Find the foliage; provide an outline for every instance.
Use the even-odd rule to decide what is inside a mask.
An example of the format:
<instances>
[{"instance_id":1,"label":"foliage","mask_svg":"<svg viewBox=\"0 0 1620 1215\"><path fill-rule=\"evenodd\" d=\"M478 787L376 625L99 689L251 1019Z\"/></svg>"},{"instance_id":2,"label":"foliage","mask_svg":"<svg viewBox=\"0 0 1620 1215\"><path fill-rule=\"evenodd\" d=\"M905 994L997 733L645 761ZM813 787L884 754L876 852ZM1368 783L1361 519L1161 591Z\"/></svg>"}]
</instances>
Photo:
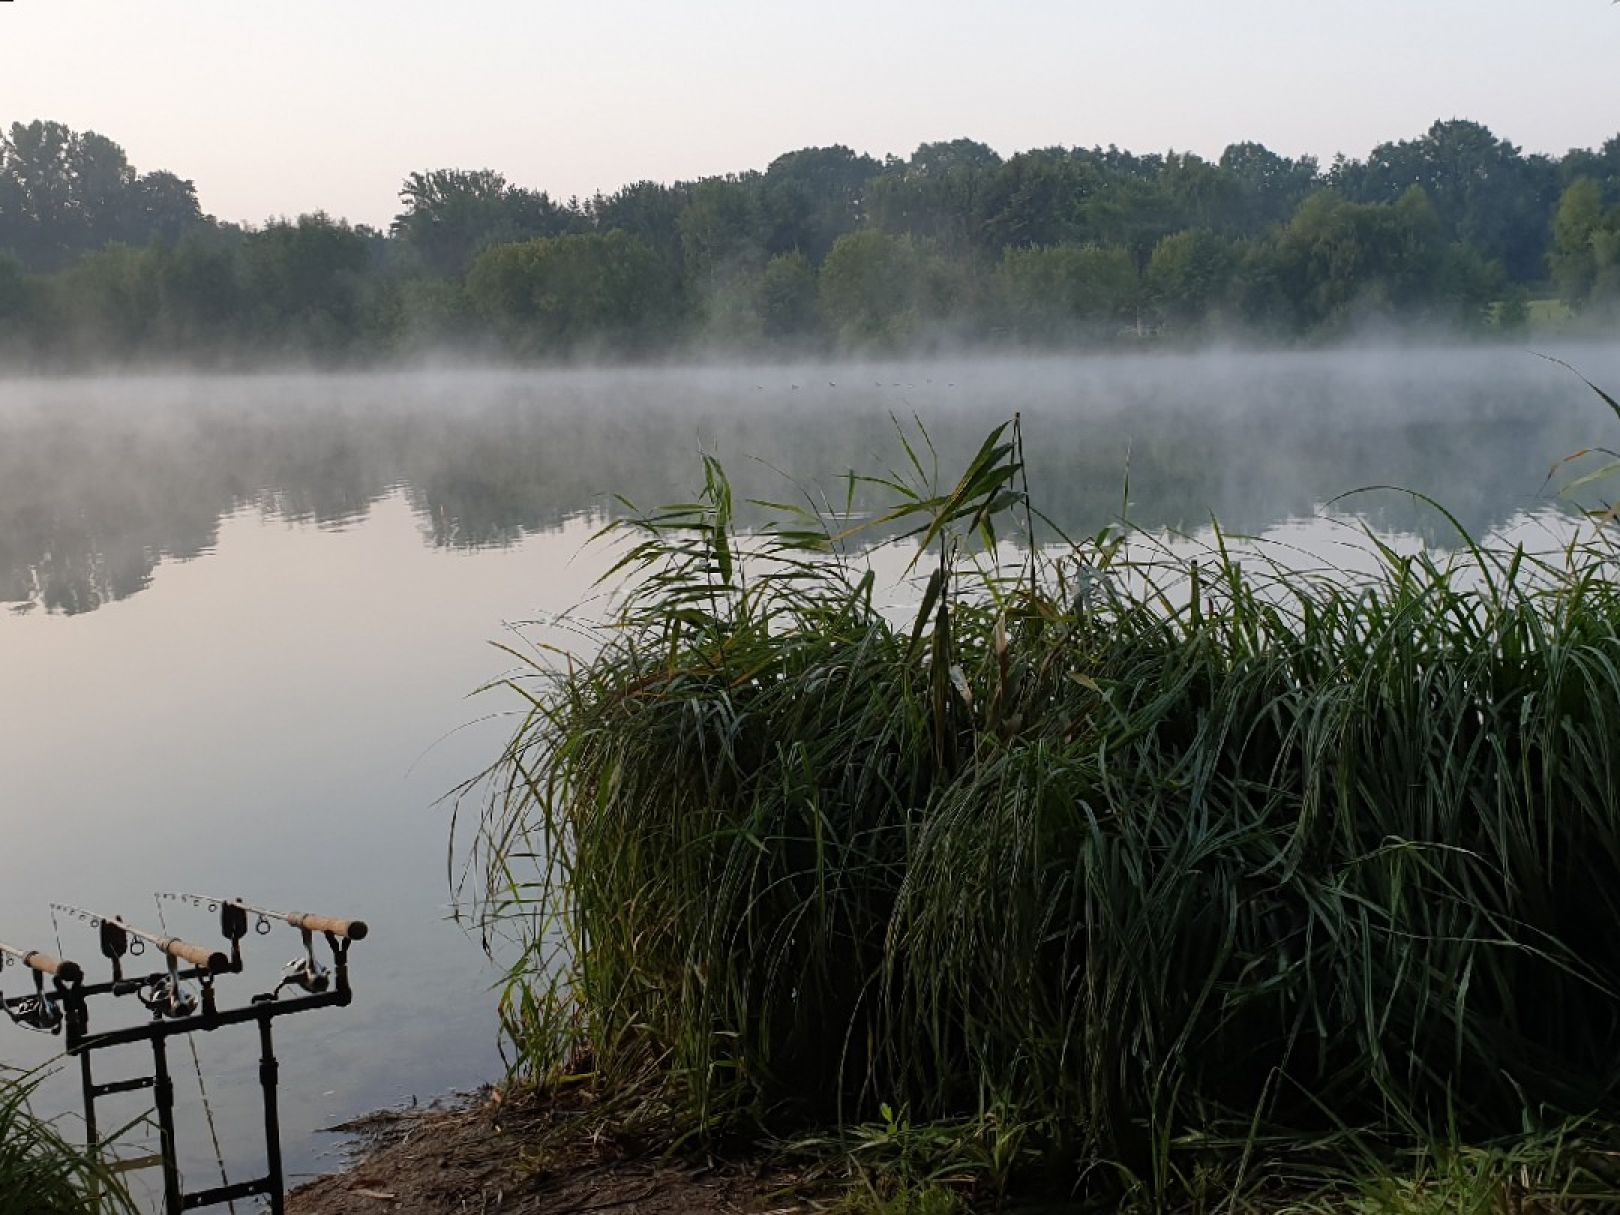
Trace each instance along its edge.
<instances>
[{"instance_id":1,"label":"foliage","mask_svg":"<svg viewBox=\"0 0 1620 1215\"><path fill-rule=\"evenodd\" d=\"M114 1215L135 1210L115 1176L61 1136L52 1124L33 1116L27 1104L38 1077L25 1076L19 1079L0 1080L0 1215Z\"/></svg>"},{"instance_id":2,"label":"foliage","mask_svg":"<svg viewBox=\"0 0 1620 1215\"><path fill-rule=\"evenodd\" d=\"M595 340L622 347L649 340L668 319L675 291L664 264L642 242L619 231L605 234L568 235L490 248L479 256L467 278L467 294L474 307L503 330L516 344L544 351L564 351L577 342Z\"/></svg>"},{"instance_id":3,"label":"foliage","mask_svg":"<svg viewBox=\"0 0 1620 1215\"><path fill-rule=\"evenodd\" d=\"M74 132L58 122L12 123L8 133L0 133L0 249L8 249L30 270L58 270L81 253L113 243L142 244L154 238L171 241L204 221L191 183L166 172L137 174L118 144L94 132Z\"/></svg>"},{"instance_id":4,"label":"foliage","mask_svg":"<svg viewBox=\"0 0 1620 1215\"><path fill-rule=\"evenodd\" d=\"M433 274L456 277L466 272L477 252L490 245L561 234L574 227L575 217L545 194L509 185L503 176L490 170L411 172L399 192L404 209L395 219L391 230Z\"/></svg>"},{"instance_id":5,"label":"foliage","mask_svg":"<svg viewBox=\"0 0 1620 1215\"><path fill-rule=\"evenodd\" d=\"M1006 250L998 271L998 285L1009 327L1016 335L1029 340L1074 340L1086 337L1105 338L1114 336L1122 326L1135 324L1140 295L1139 275L1124 249L1066 244L1040 248Z\"/></svg>"},{"instance_id":6,"label":"foliage","mask_svg":"<svg viewBox=\"0 0 1620 1215\"><path fill-rule=\"evenodd\" d=\"M842 342L853 347L899 345L919 333L928 322L945 318L951 311L954 284L947 264L936 252L906 236L890 236L874 230L841 236L828 255L820 276L820 309L829 327Z\"/></svg>"},{"instance_id":7,"label":"foliage","mask_svg":"<svg viewBox=\"0 0 1620 1215\"><path fill-rule=\"evenodd\" d=\"M1620 1116L1611 1029L1620 1015L1620 945L1591 927L1614 921L1620 768L1612 706L1620 701L1620 594L1604 534L1548 557L1459 543L1458 556L1402 555L1367 539L1372 573L1303 569L1218 540L1196 558L1116 530L1064 549L1032 548L1017 423L992 433L959 481L936 488L925 446L906 444L907 474L852 482L893 500L868 530L900 531L930 576L909 619L883 609L850 534L798 508L747 538L735 533L730 486L711 460L700 500L618 524L629 590L595 649L510 680L526 713L498 767L482 838L490 922L526 943L503 1002L519 1071L543 1077L585 1058L601 1081L678 1128L786 1135L884 1122L955 1130L955 1162L995 1185L1039 1184L1162 1205L1208 1189L1287 1188L1374 1163L1410 1179L1402 1153L1556 1132L1573 1116ZM1602 1154L1583 1151L1574 1165L1582 1192L1615 1189ZM998 537L1016 529L1024 557L1002 565Z\"/></svg>"},{"instance_id":8,"label":"foliage","mask_svg":"<svg viewBox=\"0 0 1620 1215\"><path fill-rule=\"evenodd\" d=\"M10 356L43 365L182 357L246 363L291 353L326 361L367 358L433 345L534 358L712 343L725 347L892 346L951 340L1029 343L1191 341L1216 333L1245 340L1330 340L1359 325L1427 325L1486 335L1506 294L1524 295L1532 329L1555 290L1597 331L1620 289L1620 138L1555 159L1525 153L1477 123L1450 121L1327 168L1240 141L1211 161L1190 153L1139 154L1115 148L1047 146L1005 156L971 138L934 142L880 161L839 144L788 151L760 170L665 184L643 180L581 202L513 184L493 169L410 172L386 235L313 213L244 229L201 215L191 183L165 171L138 173L113 141L53 123L14 124L0 139L0 246L32 280L24 292L0 282ZM638 269L655 295L627 341L623 307L585 303L549 329L472 303L467 278L482 255L540 240L617 235L652 253L661 269ZM616 273L621 259L597 254L578 260Z\"/></svg>"},{"instance_id":9,"label":"foliage","mask_svg":"<svg viewBox=\"0 0 1620 1215\"><path fill-rule=\"evenodd\" d=\"M1620 299L1620 205L1605 208L1602 189L1597 181L1584 177L1573 182L1563 194L1553 225L1552 272L1564 301L1577 308L1593 303Z\"/></svg>"}]
</instances>

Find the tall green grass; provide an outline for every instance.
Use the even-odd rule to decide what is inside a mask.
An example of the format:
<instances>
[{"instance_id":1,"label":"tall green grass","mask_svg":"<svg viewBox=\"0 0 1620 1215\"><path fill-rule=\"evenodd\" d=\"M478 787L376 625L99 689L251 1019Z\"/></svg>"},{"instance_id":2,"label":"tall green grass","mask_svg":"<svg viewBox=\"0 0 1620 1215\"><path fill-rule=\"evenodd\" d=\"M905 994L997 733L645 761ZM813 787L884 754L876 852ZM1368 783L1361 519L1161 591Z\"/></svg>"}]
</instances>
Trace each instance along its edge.
<instances>
[{"instance_id":1,"label":"tall green grass","mask_svg":"<svg viewBox=\"0 0 1620 1215\"><path fill-rule=\"evenodd\" d=\"M30 1110L29 1099L39 1079L34 1074L17 1077L0 1077L0 1215L117 1215L135 1210L116 1175L78 1145L65 1140L53 1123L37 1116Z\"/></svg>"},{"instance_id":2,"label":"tall green grass","mask_svg":"<svg viewBox=\"0 0 1620 1215\"><path fill-rule=\"evenodd\" d=\"M1456 555L1402 554L1366 536L1371 574L1299 567L1220 539L1195 557L1115 529L1077 544L1053 536L1030 501L1016 422L993 433L959 480L937 488L925 446L908 442L902 472L865 482L892 502L872 527L916 548L920 607L889 612L832 513L782 506L775 526L738 536L728 482L712 461L699 500L621 523L623 599L575 656L537 650L507 686L524 699L480 832L487 915L524 943L502 1004L520 1070L537 1077L587 1069L623 1101L691 1133L795 1136L883 1120L938 1146L937 1169L1164 1201L1189 1193L1212 1154L1237 1174L1303 1186L1326 1155L1392 1159L1398 1152L1548 1134L1575 1116L1605 1127L1620 1109L1620 581L1601 532L1550 555L1487 550L1460 535Z\"/></svg>"}]
</instances>

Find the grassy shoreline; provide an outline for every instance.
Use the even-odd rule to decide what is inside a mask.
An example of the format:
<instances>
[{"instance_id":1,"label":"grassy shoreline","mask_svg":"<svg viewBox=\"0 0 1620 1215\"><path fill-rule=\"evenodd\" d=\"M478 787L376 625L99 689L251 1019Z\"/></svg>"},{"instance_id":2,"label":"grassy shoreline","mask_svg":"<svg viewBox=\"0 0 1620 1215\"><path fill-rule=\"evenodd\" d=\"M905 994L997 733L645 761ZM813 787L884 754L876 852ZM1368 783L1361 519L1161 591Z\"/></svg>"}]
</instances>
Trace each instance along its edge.
<instances>
[{"instance_id":1,"label":"grassy shoreline","mask_svg":"<svg viewBox=\"0 0 1620 1215\"><path fill-rule=\"evenodd\" d=\"M901 472L870 481L893 501L875 526L907 529L928 578L916 616L896 622L873 602L873 581L830 516L787 506L762 533L735 535L729 483L712 461L699 500L626 522L628 592L588 656L530 655L531 671L509 682L527 713L497 769L482 838L487 921L524 942L502 1003L518 1076L538 1082L588 1075L612 1124L673 1143L756 1144L845 1156L880 1196L1052 1194L1141 1209L1233 1209L1243 1204L1372 1202L1417 1211L1448 1202L1613 1202L1620 1075L1609 1047L1620 1010L1613 876L1620 858L1620 588L1602 527L1555 554L1487 551L1463 537L1455 557L1398 555L1369 537L1370 575L1269 566L1221 543L1198 559L1133 547L1118 530L1057 547L1029 495L1017 420L993 433L958 481L939 483L923 441L905 442Z\"/></svg>"}]
</instances>

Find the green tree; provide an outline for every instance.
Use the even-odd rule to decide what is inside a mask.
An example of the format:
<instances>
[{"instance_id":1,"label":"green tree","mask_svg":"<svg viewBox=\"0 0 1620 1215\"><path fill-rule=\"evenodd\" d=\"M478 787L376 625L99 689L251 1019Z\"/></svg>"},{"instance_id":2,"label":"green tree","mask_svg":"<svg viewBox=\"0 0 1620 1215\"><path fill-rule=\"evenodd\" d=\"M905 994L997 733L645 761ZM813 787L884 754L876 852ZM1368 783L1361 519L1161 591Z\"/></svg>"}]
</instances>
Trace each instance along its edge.
<instances>
[{"instance_id":1,"label":"green tree","mask_svg":"<svg viewBox=\"0 0 1620 1215\"><path fill-rule=\"evenodd\" d=\"M763 263L763 245L755 179L747 178L716 178L704 179L691 188L679 221L685 267L694 280L716 282L740 270L757 270Z\"/></svg>"},{"instance_id":2,"label":"green tree","mask_svg":"<svg viewBox=\"0 0 1620 1215\"><path fill-rule=\"evenodd\" d=\"M806 255L798 251L774 256L765 267L760 296L763 330L766 337L780 340L802 339L814 333L817 322L817 281L815 269Z\"/></svg>"},{"instance_id":3,"label":"green tree","mask_svg":"<svg viewBox=\"0 0 1620 1215\"><path fill-rule=\"evenodd\" d=\"M138 352L158 331L162 295L156 252L116 245L85 254L67 270L50 279L51 310L60 332L77 354L88 356L112 355L124 356Z\"/></svg>"},{"instance_id":4,"label":"green tree","mask_svg":"<svg viewBox=\"0 0 1620 1215\"><path fill-rule=\"evenodd\" d=\"M997 270L997 285L1007 326L1014 336L1030 341L1064 341L1115 337L1121 329L1135 325L1140 279L1127 249L1065 244L1045 248L1007 249Z\"/></svg>"},{"instance_id":5,"label":"green tree","mask_svg":"<svg viewBox=\"0 0 1620 1215\"><path fill-rule=\"evenodd\" d=\"M1091 235L1086 216L1086 203L1107 186L1107 173L1094 163L1074 158L1062 148L1028 151L1011 157L994 172L986 186L983 204L982 242L993 249L1057 246L1064 243L1084 243Z\"/></svg>"},{"instance_id":6,"label":"green tree","mask_svg":"<svg viewBox=\"0 0 1620 1215\"><path fill-rule=\"evenodd\" d=\"M1234 278L1240 265L1240 252L1233 242L1205 229L1191 229L1165 238L1154 250L1146 274L1147 295L1158 315L1174 327L1192 328L1212 319L1230 303Z\"/></svg>"},{"instance_id":7,"label":"green tree","mask_svg":"<svg viewBox=\"0 0 1620 1215\"><path fill-rule=\"evenodd\" d=\"M883 169L878 161L841 145L800 149L777 157L768 167L761 182L759 201L765 248L772 254L799 252L819 264L839 237L858 228L864 219L864 196L869 181Z\"/></svg>"},{"instance_id":8,"label":"green tree","mask_svg":"<svg viewBox=\"0 0 1620 1215\"><path fill-rule=\"evenodd\" d=\"M495 325L517 349L527 353L566 354L589 344L618 349L639 347L668 336L674 317L675 285L664 262L645 243L620 231L604 233L572 234L492 247L480 254L467 277L467 293L472 306Z\"/></svg>"},{"instance_id":9,"label":"green tree","mask_svg":"<svg viewBox=\"0 0 1620 1215\"><path fill-rule=\"evenodd\" d=\"M940 255L908 237L869 230L842 236L834 245L821 270L819 300L823 318L842 342L855 347L899 345L920 335L926 323L947 318L956 302L958 285Z\"/></svg>"},{"instance_id":10,"label":"green tree","mask_svg":"<svg viewBox=\"0 0 1620 1215\"><path fill-rule=\"evenodd\" d=\"M488 170L470 171L443 169L409 174L399 193L405 208L393 220L391 232L417 253L426 269L442 276L459 276L467 270L478 251L490 245L559 234L582 227L583 218L552 200L547 194L510 185L501 174Z\"/></svg>"},{"instance_id":11,"label":"green tree","mask_svg":"<svg viewBox=\"0 0 1620 1215\"><path fill-rule=\"evenodd\" d=\"M1364 162L1344 162L1336 167L1331 184L1351 202L1394 203L1414 187L1424 190L1447 241L1470 244L1489 260L1501 261L1516 282L1540 279L1547 250L1547 225L1558 196L1558 167L1545 157L1525 157L1519 149L1476 122L1455 120L1436 123L1419 139L1380 144Z\"/></svg>"},{"instance_id":12,"label":"green tree","mask_svg":"<svg viewBox=\"0 0 1620 1215\"><path fill-rule=\"evenodd\" d=\"M174 240L185 230L203 222L192 185L169 173L137 174L119 144L92 131L77 133L60 123L39 121L13 124L0 139L0 247L10 248L27 267L42 271L62 268L80 253L117 242L140 246L155 239Z\"/></svg>"},{"instance_id":13,"label":"green tree","mask_svg":"<svg viewBox=\"0 0 1620 1215\"><path fill-rule=\"evenodd\" d=\"M1598 277L1598 237L1604 226L1604 212L1601 186L1592 178L1579 178L1565 190L1552 224L1552 245L1549 257L1550 269L1563 299L1575 309L1584 306L1592 296Z\"/></svg>"},{"instance_id":14,"label":"green tree","mask_svg":"<svg viewBox=\"0 0 1620 1215\"><path fill-rule=\"evenodd\" d=\"M1291 302L1296 322L1305 326L1342 325L1364 315L1422 315L1437 301L1440 275L1448 248L1438 221L1422 189L1412 189L1396 204L1356 204L1324 191L1307 200L1280 236L1276 249L1279 284Z\"/></svg>"},{"instance_id":15,"label":"green tree","mask_svg":"<svg viewBox=\"0 0 1620 1215\"><path fill-rule=\"evenodd\" d=\"M587 208L597 231L618 230L638 239L666 259L674 270L681 265L682 245L680 218L688 200L685 188L668 186L644 179L628 185L609 195L596 194Z\"/></svg>"},{"instance_id":16,"label":"green tree","mask_svg":"<svg viewBox=\"0 0 1620 1215\"><path fill-rule=\"evenodd\" d=\"M1274 152L1259 143L1245 142L1229 145L1222 154L1220 166L1237 184L1243 195L1242 226L1255 234L1287 221L1298 207L1319 186L1319 166L1314 156L1292 159Z\"/></svg>"},{"instance_id":17,"label":"green tree","mask_svg":"<svg viewBox=\"0 0 1620 1215\"><path fill-rule=\"evenodd\" d=\"M369 233L321 213L300 216L296 221L277 221L244 237L242 247L243 287L251 301L257 336L274 347L337 353L353 345L362 336L364 275L371 261Z\"/></svg>"},{"instance_id":18,"label":"green tree","mask_svg":"<svg viewBox=\"0 0 1620 1215\"><path fill-rule=\"evenodd\" d=\"M885 233L910 236L960 256L973 247L982 239L982 230L992 198L991 187L1002 162L1000 156L985 144L968 139L921 144L907 163L895 162L871 182L866 199L870 221Z\"/></svg>"}]
</instances>

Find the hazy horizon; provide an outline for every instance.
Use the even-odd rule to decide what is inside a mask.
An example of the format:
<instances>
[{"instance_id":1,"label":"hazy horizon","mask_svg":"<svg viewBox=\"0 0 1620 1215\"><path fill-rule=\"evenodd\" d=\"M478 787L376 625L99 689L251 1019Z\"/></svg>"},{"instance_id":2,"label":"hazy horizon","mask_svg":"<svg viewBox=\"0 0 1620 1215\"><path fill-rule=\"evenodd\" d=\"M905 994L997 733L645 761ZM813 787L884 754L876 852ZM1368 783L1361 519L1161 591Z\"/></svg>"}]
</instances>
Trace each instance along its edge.
<instances>
[{"instance_id":1,"label":"hazy horizon","mask_svg":"<svg viewBox=\"0 0 1620 1215\"><path fill-rule=\"evenodd\" d=\"M823 5L813 23L797 13L721 0L676 8L622 0L581 10L488 0L475 22L462 10L415 0L351 0L340 9L294 0L270 10L211 5L128 6L107 0L15 0L0 7L0 45L11 53L0 81L0 121L53 119L115 138L142 170L169 169L195 182L205 212L244 223L319 210L381 227L398 211L397 188L408 171L438 167L491 168L562 199L649 178L666 182L759 167L795 147L841 143L874 155L907 154L923 141L972 136L1006 154L1029 147L1115 145L1145 152L1173 148L1215 158L1228 143L1254 139L1288 155L1364 157L1378 142L1415 137L1437 119L1473 118L1529 151L1556 155L1612 137L1617 120L1609 63L1620 40L1620 15L1607 0L1575 0L1532 14L1509 0L1435 0L1418 10L1394 0L1300 6L1283 0L1237 0L1219 7L1172 0L1120 5L1028 3L1009 15L966 4Z\"/></svg>"}]
</instances>

